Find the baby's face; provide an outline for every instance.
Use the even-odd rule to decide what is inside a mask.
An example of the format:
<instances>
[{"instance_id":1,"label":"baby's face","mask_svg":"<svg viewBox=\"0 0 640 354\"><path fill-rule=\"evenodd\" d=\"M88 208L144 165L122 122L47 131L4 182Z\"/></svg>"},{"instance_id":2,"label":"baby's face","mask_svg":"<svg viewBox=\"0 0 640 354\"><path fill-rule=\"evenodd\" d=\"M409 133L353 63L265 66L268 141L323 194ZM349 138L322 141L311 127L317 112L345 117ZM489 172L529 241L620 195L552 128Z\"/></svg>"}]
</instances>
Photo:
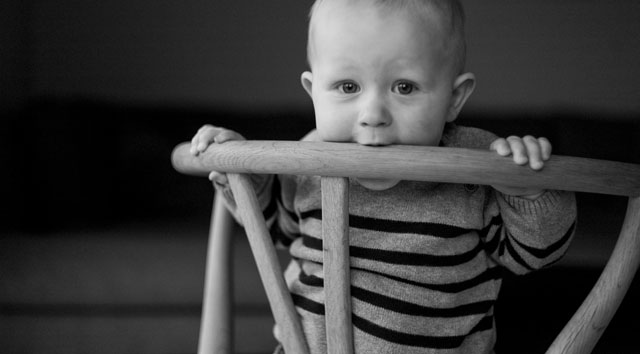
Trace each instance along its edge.
<instances>
[{"instance_id":1,"label":"baby's face","mask_svg":"<svg viewBox=\"0 0 640 354\"><path fill-rule=\"evenodd\" d=\"M365 145L377 145L400 144L433 146L439 144L445 123L456 118L451 112L452 92L456 76L444 47L444 38L438 20L423 22L401 10L386 11L358 2L348 5L339 5L334 2L321 7L316 14L310 47L310 60L313 72L303 72L302 81L313 100L318 134L323 141L340 142L355 142Z\"/></svg>"}]
</instances>

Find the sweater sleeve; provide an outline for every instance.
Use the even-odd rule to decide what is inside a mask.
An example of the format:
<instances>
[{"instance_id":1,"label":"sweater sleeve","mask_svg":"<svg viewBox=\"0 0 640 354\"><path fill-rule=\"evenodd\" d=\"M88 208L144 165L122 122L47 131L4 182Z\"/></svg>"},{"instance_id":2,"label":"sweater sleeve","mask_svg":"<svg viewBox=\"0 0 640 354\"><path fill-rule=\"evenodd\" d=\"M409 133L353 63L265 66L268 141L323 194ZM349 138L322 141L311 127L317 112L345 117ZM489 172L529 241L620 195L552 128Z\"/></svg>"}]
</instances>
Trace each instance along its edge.
<instances>
[{"instance_id":1,"label":"sweater sleeve","mask_svg":"<svg viewBox=\"0 0 640 354\"><path fill-rule=\"evenodd\" d=\"M560 191L545 191L538 199L532 200L506 195L493 190L494 205L500 214L490 217L491 221L485 236L485 241L488 251L494 260L516 274L524 274L550 265L560 260L566 252L575 232L577 212L575 197L575 193Z\"/></svg>"},{"instance_id":2,"label":"sweater sleeve","mask_svg":"<svg viewBox=\"0 0 640 354\"><path fill-rule=\"evenodd\" d=\"M272 197L272 190L274 185L275 175L264 175L254 174L249 176L254 189L258 198L258 202L268 226L272 225L275 221L277 208L275 200ZM243 225L233 194L233 192L229 185L219 185L215 183L214 184L216 192L221 194L227 208L231 213L236 221L241 225Z\"/></svg>"},{"instance_id":3,"label":"sweater sleeve","mask_svg":"<svg viewBox=\"0 0 640 354\"><path fill-rule=\"evenodd\" d=\"M295 201L298 185L299 176L289 175L279 175L276 181L273 191L277 204L277 212L276 221L271 230L272 237L277 245L287 247L300 235L299 215L296 214L295 205ZM300 140L302 141L320 141L316 130L312 130Z\"/></svg>"}]
</instances>

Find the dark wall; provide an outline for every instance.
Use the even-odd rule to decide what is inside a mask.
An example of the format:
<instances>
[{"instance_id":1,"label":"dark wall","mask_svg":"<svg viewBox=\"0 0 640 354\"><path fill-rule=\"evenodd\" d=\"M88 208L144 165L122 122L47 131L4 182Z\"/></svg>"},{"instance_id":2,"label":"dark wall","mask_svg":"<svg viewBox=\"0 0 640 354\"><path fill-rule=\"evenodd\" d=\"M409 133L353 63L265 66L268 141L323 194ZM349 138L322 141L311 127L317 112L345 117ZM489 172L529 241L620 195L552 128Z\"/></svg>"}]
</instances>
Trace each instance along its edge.
<instances>
[{"instance_id":1,"label":"dark wall","mask_svg":"<svg viewBox=\"0 0 640 354\"><path fill-rule=\"evenodd\" d=\"M138 219L202 217L205 223L209 211L212 188L206 179L181 175L174 171L170 163L170 154L177 144L189 139L203 123L213 122L241 132L247 139L296 140L314 127L313 110L290 110L257 112L250 114L235 111L159 108L83 100L55 101L33 103L20 120L13 122L11 145L18 147L10 157L11 173L1 175L13 197L3 199L4 215L11 215L2 227L12 224L21 229L45 231L62 227L91 225ZM553 143L555 153L560 154L640 163L640 121L621 116L617 118L557 112L552 114L462 114L459 123L488 129L501 136L530 134L548 137Z\"/></svg>"},{"instance_id":2,"label":"dark wall","mask_svg":"<svg viewBox=\"0 0 640 354\"><path fill-rule=\"evenodd\" d=\"M255 109L308 106L309 102L299 83L299 75L305 68L306 17L311 1L214 1L192 0L179 1L113 0L106 2L63 0L54 1L32 0L30 15L32 78L31 94L50 96L86 96L119 101L137 101L183 105L229 106ZM467 29L469 40L469 69L478 75L478 88L469 103L470 110L548 110L556 107L591 111L640 113L640 90L636 83L640 70L636 62L640 54L640 2L633 0L604 1L598 0L562 1L504 0L484 1L463 0L467 11Z\"/></svg>"},{"instance_id":3,"label":"dark wall","mask_svg":"<svg viewBox=\"0 0 640 354\"><path fill-rule=\"evenodd\" d=\"M640 76L640 66L635 64L640 53L640 2L632 0L609 1L589 0L576 0L564 1L504 0L486 1L462 0L467 9L469 46L469 68L478 75L478 87L470 103L470 108L498 110L510 109L518 111L546 111L559 108L589 112L595 111L636 113L640 111L640 88L631 82Z\"/></svg>"},{"instance_id":4,"label":"dark wall","mask_svg":"<svg viewBox=\"0 0 640 354\"><path fill-rule=\"evenodd\" d=\"M237 129L249 137L295 139L313 126L312 107L299 83L299 74L305 67L306 15L312 1L181 1L114 0L106 2L10 0L0 4L0 76L0 160L4 169L0 177L0 211L10 225L35 227L29 217L37 212L41 225L70 224L185 211L197 196L180 198L194 190L211 191L205 183L184 185L168 164L172 145L189 138L201 124L213 123ZM603 158L634 159L637 153L640 90L636 83L640 70L636 62L640 52L640 3L633 0L607 1L587 0L562 2L511 0L484 2L466 0L469 43L469 69L478 75L478 87L463 114L477 125L484 125L501 134L526 133L551 136L556 151Z\"/></svg>"},{"instance_id":5,"label":"dark wall","mask_svg":"<svg viewBox=\"0 0 640 354\"><path fill-rule=\"evenodd\" d=\"M24 2L11 0L0 3L0 49L0 93L0 117L17 110L23 105L27 97L28 69L28 59L30 55L28 51L29 45L29 39L28 35L29 31L28 16L29 6Z\"/></svg>"}]
</instances>

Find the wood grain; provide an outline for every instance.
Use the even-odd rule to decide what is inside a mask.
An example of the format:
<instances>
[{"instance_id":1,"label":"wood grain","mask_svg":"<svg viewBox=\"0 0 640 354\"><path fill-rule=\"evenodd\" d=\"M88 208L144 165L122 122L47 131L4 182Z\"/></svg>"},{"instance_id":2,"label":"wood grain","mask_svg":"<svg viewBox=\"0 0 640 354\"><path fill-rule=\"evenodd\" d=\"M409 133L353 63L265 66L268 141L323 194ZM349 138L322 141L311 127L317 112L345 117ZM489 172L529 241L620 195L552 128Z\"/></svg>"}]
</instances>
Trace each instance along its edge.
<instances>
[{"instance_id":1,"label":"wood grain","mask_svg":"<svg viewBox=\"0 0 640 354\"><path fill-rule=\"evenodd\" d=\"M353 354L353 339L351 317L350 272L349 243L349 209L348 204L349 198L348 179L339 177L321 177L322 207L323 269L324 273L325 309L328 353L335 354Z\"/></svg>"},{"instance_id":2,"label":"wood grain","mask_svg":"<svg viewBox=\"0 0 640 354\"><path fill-rule=\"evenodd\" d=\"M198 354L233 354L233 315L232 311L233 305L232 258L231 260L233 242L232 238L233 234L234 220L224 205L222 197L216 193L214 198L209 237L206 263L204 289L203 305L198 346Z\"/></svg>"},{"instance_id":3,"label":"wood grain","mask_svg":"<svg viewBox=\"0 0 640 354\"><path fill-rule=\"evenodd\" d=\"M441 147L401 146L371 147L345 143L266 141L234 141L212 145L199 158L189 154L189 143L181 144L173 151L173 166L180 172L197 175L207 175L209 171L215 170L223 172L313 175L371 178L398 178L406 180L431 181L453 183L522 186L544 189L551 189L631 196L640 196L640 165L609 161L565 156L552 156L542 171L534 171L527 167L516 165L509 157L501 157L491 151Z\"/></svg>"},{"instance_id":4,"label":"wood grain","mask_svg":"<svg viewBox=\"0 0 640 354\"><path fill-rule=\"evenodd\" d=\"M640 197L630 198L625 218L619 238L603 272L595 285L581 306L555 340L547 352L549 354L583 354L591 352L611 320L623 299L632 281L640 263Z\"/></svg>"},{"instance_id":5,"label":"wood grain","mask_svg":"<svg viewBox=\"0 0 640 354\"><path fill-rule=\"evenodd\" d=\"M345 177L382 178L476 184L505 185L629 196L629 203L623 227L613 252L600 278L579 309L553 343L547 353L585 354L591 352L619 306L640 264L640 165L609 161L554 155L542 171L534 171L529 168L515 165L510 158L501 157L490 151L451 148L406 146L368 147L353 144L259 141L238 141L212 146L200 157L189 155L187 143L177 146L172 156L174 167L180 172L196 175L207 175L212 169L223 172L313 175L323 176L323 232L324 242L328 339L331 353L351 353L353 349L352 341L343 339L351 337L350 313L348 236L348 186ZM269 264L278 263L265 255L269 246L260 244L270 242L265 226L257 226L262 218L255 195L244 191L250 184L246 177L230 174L230 181L240 208L249 208L242 216L247 222L252 234L257 234L256 258L262 276L262 266L269 269L263 280L268 293L276 293L276 303L285 291L284 285L273 286L270 274L281 272ZM277 321L290 321L279 318L275 313L289 304L272 304ZM298 336L297 328L287 332ZM297 350L290 351L286 352L304 353ZM295 313L284 317L295 317Z\"/></svg>"},{"instance_id":6,"label":"wood grain","mask_svg":"<svg viewBox=\"0 0 640 354\"><path fill-rule=\"evenodd\" d=\"M275 249L251 182L247 175L228 174L229 182L234 194L238 208L260 276L267 295L272 312L277 324L284 335L282 342L286 353L297 353L304 354L308 353L308 349L297 314L291 296L285 283L282 270L279 263Z\"/></svg>"}]
</instances>

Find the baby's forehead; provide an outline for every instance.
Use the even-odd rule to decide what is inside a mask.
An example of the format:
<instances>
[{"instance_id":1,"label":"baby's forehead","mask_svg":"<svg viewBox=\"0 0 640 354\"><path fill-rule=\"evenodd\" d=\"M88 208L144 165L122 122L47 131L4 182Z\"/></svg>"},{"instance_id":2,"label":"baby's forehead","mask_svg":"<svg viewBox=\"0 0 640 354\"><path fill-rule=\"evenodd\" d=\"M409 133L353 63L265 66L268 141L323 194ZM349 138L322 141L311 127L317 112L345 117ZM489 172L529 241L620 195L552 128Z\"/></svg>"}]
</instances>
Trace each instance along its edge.
<instances>
[{"instance_id":1,"label":"baby's forehead","mask_svg":"<svg viewBox=\"0 0 640 354\"><path fill-rule=\"evenodd\" d=\"M420 1L408 1L394 0L390 1L372 0L317 0L312 9L310 16L310 25L314 25L318 18L322 19L333 14L342 12L346 10L353 10L357 12L377 12L382 16L389 14L393 14L397 16L404 16L409 20L420 20L425 26L436 23L444 27L453 27L454 15L449 7L440 6L435 2L426 0ZM352 18L351 21L360 21L360 18Z\"/></svg>"},{"instance_id":2,"label":"baby's forehead","mask_svg":"<svg viewBox=\"0 0 640 354\"><path fill-rule=\"evenodd\" d=\"M406 18L406 22L416 28L415 36L432 38L439 37L448 40L455 36L455 23L452 12L441 6L437 6L430 1L410 1L406 2L399 0L386 1L374 0L320 0L314 5L309 24L309 41L314 40L314 33L331 30L330 23L334 23L338 19L348 23L367 21L373 17L363 16L358 16L359 13L375 13L382 18L390 16ZM355 12L355 16L347 18L340 16L346 9ZM414 4L413 7L407 4ZM405 5L397 5L401 3Z\"/></svg>"},{"instance_id":3,"label":"baby's forehead","mask_svg":"<svg viewBox=\"0 0 640 354\"><path fill-rule=\"evenodd\" d=\"M460 66L464 66L464 37L462 25L450 7L442 6L440 1L420 0L412 1L390 0L319 0L314 6L312 11L309 25L308 52L309 63L318 49L314 43L319 33L320 37L327 32L335 31L336 21L341 21L348 27L350 23L356 22L360 23L376 17L358 16L358 12L363 13L373 13L382 18L392 15L396 17L405 18L408 23L415 28L413 38L407 38L408 41L424 41L434 50L447 52L445 56L456 62L460 62ZM357 13L352 17L340 16L346 9Z\"/></svg>"},{"instance_id":4,"label":"baby's forehead","mask_svg":"<svg viewBox=\"0 0 640 354\"><path fill-rule=\"evenodd\" d=\"M396 18L406 18L406 24L414 28L412 36L405 39L409 41L424 41L433 45L438 42L438 49L444 50L442 43L449 42L452 33L449 29L449 22L445 14L436 8L419 11L415 11L409 7L388 6L376 5L377 1L373 0L356 1L357 5L350 1L342 0L322 0L323 5L314 9L310 22L308 43L309 55L316 50L314 43L318 37L323 37L329 33L339 36L350 36L367 35L367 32L352 32L348 30L349 26L357 26L378 17L364 16L350 17L342 15L346 6L351 6L351 10L358 12L376 13L381 20L391 15Z\"/></svg>"}]
</instances>

